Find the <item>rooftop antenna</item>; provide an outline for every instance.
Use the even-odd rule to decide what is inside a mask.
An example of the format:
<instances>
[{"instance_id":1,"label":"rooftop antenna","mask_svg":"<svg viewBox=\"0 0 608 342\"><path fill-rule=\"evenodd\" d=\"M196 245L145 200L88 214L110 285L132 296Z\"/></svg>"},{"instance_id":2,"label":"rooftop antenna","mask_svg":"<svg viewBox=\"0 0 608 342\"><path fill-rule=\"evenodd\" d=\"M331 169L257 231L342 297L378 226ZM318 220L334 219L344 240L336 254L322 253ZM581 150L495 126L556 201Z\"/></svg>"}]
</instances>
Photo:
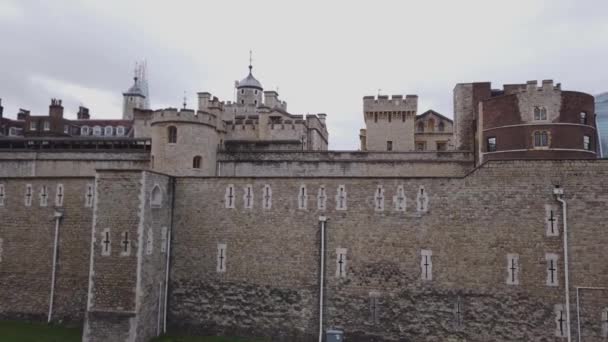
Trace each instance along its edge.
<instances>
[{"instance_id":1,"label":"rooftop antenna","mask_svg":"<svg viewBox=\"0 0 608 342\"><path fill-rule=\"evenodd\" d=\"M186 91L184 91L183 104L183 109L186 109L187 104L187 100Z\"/></svg>"}]
</instances>

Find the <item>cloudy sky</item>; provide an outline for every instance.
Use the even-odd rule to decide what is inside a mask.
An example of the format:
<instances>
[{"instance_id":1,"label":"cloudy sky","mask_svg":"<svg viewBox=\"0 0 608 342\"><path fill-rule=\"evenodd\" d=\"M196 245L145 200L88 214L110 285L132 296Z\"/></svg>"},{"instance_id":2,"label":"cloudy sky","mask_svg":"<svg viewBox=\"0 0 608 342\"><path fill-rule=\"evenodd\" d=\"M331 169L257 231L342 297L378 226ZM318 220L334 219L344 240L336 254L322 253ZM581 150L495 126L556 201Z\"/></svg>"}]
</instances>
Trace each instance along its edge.
<instances>
[{"instance_id":1,"label":"cloudy sky","mask_svg":"<svg viewBox=\"0 0 608 342\"><path fill-rule=\"evenodd\" d=\"M228 0L158 1L128 1L122 0L84 1L0 0L0 93L7 117L15 117L18 108L30 109L34 114L46 114L51 98L62 98L67 117L74 117L79 103L89 107L94 117L117 118L121 116L121 93L131 85L134 61L147 59L152 108L179 107L186 90L190 107L195 107L195 92L208 91L225 100L233 100L233 82L246 76L250 48L254 51L254 73L267 90L277 88L293 114L328 113L331 149L357 149L358 129L363 127L361 108L363 95L390 94L419 94L419 113L432 108L452 118L452 88L458 82L491 81L496 89L504 83L519 83L535 79L553 79L564 87L594 94L608 90L608 0L537 0L353 1L308 0L304 1L232 1Z\"/></svg>"}]
</instances>

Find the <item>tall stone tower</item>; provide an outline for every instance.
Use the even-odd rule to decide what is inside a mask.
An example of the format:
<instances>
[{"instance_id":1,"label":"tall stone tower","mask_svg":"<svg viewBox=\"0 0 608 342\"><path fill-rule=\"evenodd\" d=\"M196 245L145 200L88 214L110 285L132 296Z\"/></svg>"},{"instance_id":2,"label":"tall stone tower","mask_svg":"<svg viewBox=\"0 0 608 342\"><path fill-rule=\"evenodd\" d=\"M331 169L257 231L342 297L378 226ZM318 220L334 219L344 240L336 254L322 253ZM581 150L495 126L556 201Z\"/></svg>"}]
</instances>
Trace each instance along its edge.
<instances>
[{"instance_id":1,"label":"tall stone tower","mask_svg":"<svg viewBox=\"0 0 608 342\"><path fill-rule=\"evenodd\" d=\"M362 148L371 151L414 151L415 137L414 130L417 107L418 95L406 95L404 99L402 95L385 96L379 95L376 99L374 96L365 96L363 99L363 105L364 117L366 128L365 132L361 132L366 141Z\"/></svg>"},{"instance_id":2,"label":"tall stone tower","mask_svg":"<svg viewBox=\"0 0 608 342\"><path fill-rule=\"evenodd\" d=\"M491 97L491 84L488 82L477 82L475 83L461 83L456 85L454 89L454 138L456 150L475 151L478 144L476 135L477 131L478 111L479 102Z\"/></svg>"},{"instance_id":3,"label":"tall stone tower","mask_svg":"<svg viewBox=\"0 0 608 342\"><path fill-rule=\"evenodd\" d=\"M140 109L148 109L149 107L148 88L146 76L146 67L144 62L140 64L137 64L135 68L134 83L123 95L123 119L128 120L133 120L133 112L135 108Z\"/></svg>"}]
</instances>

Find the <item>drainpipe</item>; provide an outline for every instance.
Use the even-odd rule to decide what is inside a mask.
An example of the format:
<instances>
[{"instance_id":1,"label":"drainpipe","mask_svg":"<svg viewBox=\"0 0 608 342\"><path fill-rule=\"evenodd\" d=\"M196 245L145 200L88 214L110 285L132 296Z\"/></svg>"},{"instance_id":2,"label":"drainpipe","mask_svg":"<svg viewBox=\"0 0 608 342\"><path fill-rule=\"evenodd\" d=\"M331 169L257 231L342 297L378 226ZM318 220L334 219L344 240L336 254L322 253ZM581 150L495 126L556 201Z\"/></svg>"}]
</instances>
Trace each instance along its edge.
<instances>
[{"instance_id":1,"label":"drainpipe","mask_svg":"<svg viewBox=\"0 0 608 342\"><path fill-rule=\"evenodd\" d=\"M319 330L318 341L321 342L323 341L323 315L324 293L324 284L325 262L325 239L326 217L324 216L319 216L320 228L321 228L320 235L320 261L319 284Z\"/></svg>"},{"instance_id":2,"label":"drainpipe","mask_svg":"<svg viewBox=\"0 0 608 342\"><path fill-rule=\"evenodd\" d=\"M175 198L176 186L175 177L171 177L171 182L172 186L171 205L170 222L169 229L167 233L166 263L165 282L165 290L163 323L163 333L166 333L167 327L167 316L168 294L169 275L171 248L171 241L173 226L174 218Z\"/></svg>"},{"instance_id":3,"label":"drainpipe","mask_svg":"<svg viewBox=\"0 0 608 342\"><path fill-rule=\"evenodd\" d=\"M568 247L568 237L567 214L567 203L563 198L564 194L563 189L556 185L553 192L559 202L562 204L563 236L564 264L565 290L566 311L567 329L567 341L571 342L571 326L570 311L569 280Z\"/></svg>"},{"instance_id":4,"label":"drainpipe","mask_svg":"<svg viewBox=\"0 0 608 342\"><path fill-rule=\"evenodd\" d=\"M52 272L50 292L49 305L48 315L47 319L47 323L50 323L52 319L53 306L54 300L55 283L56 273L57 253L58 251L58 242L59 228L60 222L64 214L61 211L55 210L54 215L55 225L54 240L52 262Z\"/></svg>"}]
</instances>

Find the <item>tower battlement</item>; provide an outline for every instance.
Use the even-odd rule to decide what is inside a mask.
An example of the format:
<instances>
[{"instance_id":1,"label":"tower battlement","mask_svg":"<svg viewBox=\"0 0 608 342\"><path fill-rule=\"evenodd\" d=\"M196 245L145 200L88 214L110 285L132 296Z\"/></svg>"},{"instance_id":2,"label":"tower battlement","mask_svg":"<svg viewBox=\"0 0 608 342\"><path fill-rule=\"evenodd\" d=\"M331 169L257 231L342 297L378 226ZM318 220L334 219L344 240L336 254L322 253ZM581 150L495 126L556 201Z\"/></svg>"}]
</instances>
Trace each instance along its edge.
<instances>
[{"instance_id":1,"label":"tower battlement","mask_svg":"<svg viewBox=\"0 0 608 342\"><path fill-rule=\"evenodd\" d=\"M378 95L377 97L371 96L363 96L363 106L364 112L377 112L398 111L417 112L418 96L416 95L406 95L405 98L401 95L393 95L390 97L387 95Z\"/></svg>"},{"instance_id":2,"label":"tower battlement","mask_svg":"<svg viewBox=\"0 0 608 342\"><path fill-rule=\"evenodd\" d=\"M196 111L189 109L165 108L167 109L157 110L152 113L151 126L157 123L166 122L198 123L216 127L218 126L218 120L216 115L214 114L202 111Z\"/></svg>"}]
</instances>

